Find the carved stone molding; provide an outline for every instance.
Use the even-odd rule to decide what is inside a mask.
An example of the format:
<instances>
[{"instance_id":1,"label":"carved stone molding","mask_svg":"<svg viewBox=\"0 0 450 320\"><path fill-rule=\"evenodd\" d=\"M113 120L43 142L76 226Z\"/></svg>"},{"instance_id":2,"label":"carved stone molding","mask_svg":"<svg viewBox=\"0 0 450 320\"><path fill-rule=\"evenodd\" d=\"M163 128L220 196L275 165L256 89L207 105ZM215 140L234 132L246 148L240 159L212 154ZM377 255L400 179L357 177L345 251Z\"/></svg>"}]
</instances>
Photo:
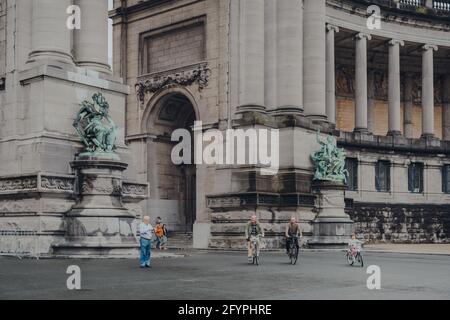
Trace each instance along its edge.
<instances>
[{"instance_id":1,"label":"carved stone molding","mask_svg":"<svg viewBox=\"0 0 450 320\"><path fill-rule=\"evenodd\" d=\"M264 193L243 193L241 194L228 194L212 196L207 196L207 207L215 211L224 210L234 208L239 208L247 206L282 207L312 207L315 203L315 196L311 194L306 194L294 193L290 194Z\"/></svg>"},{"instance_id":2,"label":"carved stone molding","mask_svg":"<svg viewBox=\"0 0 450 320\"><path fill-rule=\"evenodd\" d=\"M208 208L214 209L227 208L237 208L241 206L241 201L240 197L234 196L225 196L221 197L208 197L207 200L207 204Z\"/></svg>"},{"instance_id":3,"label":"carved stone molding","mask_svg":"<svg viewBox=\"0 0 450 320\"><path fill-rule=\"evenodd\" d=\"M75 183L75 177L71 176L48 176L38 174L31 176L21 176L5 178L0 179L0 192L7 193L11 193L23 191L34 192L43 192L62 191L67 193L71 193L74 191Z\"/></svg>"},{"instance_id":4,"label":"carved stone molding","mask_svg":"<svg viewBox=\"0 0 450 320\"><path fill-rule=\"evenodd\" d=\"M122 195L122 188L120 180L114 179L110 179L108 182L108 179L101 180L95 178L85 177L82 183L81 190L82 194L90 194L95 193L111 195L111 194L118 195Z\"/></svg>"},{"instance_id":5,"label":"carved stone molding","mask_svg":"<svg viewBox=\"0 0 450 320\"><path fill-rule=\"evenodd\" d=\"M69 191L73 191L74 189L74 178L53 177L49 177L45 176L41 178L41 188L51 190Z\"/></svg>"},{"instance_id":6,"label":"carved stone molding","mask_svg":"<svg viewBox=\"0 0 450 320\"><path fill-rule=\"evenodd\" d=\"M188 86L197 83L200 91L208 86L211 72L210 68L208 68L206 64L203 64L187 70L183 70L179 72L166 74L158 74L148 79L139 82L135 85L138 98L141 103L144 102L145 95L150 93L154 93L164 88L167 88L174 85Z\"/></svg>"},{"instance_id":7,"label":"carved stone molding","mask_svg":"<svg viewBox=\"0 0 450 320\"><path fill-rule=\"evenodd\" d=\"M143 184L131 183L124 182L122 186L122 194L125 196L140 196L138 197L148 196L148 186L147 184Z\"/></svg>"},{"instance_id":8,"label":"carved stone molding","mask_svg":"<svg viewBox=\"0 0 450 320\"><path fill-rule=\"evenodd\" d=\"M29 176L25 177L16 177L12 178L0 179L0 192L17 191L36 189L38 184L38 177L36 176Z\"/></svg>"}]
</instances>

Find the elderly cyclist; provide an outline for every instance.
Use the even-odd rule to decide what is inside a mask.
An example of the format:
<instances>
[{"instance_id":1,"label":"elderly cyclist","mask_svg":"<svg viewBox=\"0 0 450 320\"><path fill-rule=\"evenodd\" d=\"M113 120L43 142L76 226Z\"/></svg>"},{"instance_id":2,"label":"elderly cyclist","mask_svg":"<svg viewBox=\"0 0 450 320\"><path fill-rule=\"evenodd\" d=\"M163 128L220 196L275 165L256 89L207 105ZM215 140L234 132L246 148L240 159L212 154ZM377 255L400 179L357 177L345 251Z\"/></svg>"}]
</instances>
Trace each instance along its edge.
<instances>
[{"instance_id":1,"label":"elderly cyclist","mask_svg":"<svg viewBox=\"0 0 450 320\"><path fill-rule=\"evenodd\" d=\"M245 230L245 234L247 241L248 254L248 258L250 262L253 260L253 253L251 241L251 237L256 237L257 239L257 244L259 248L261 244L260 237L264 237L264 231L257 219L256 215L252 215L251 219L247 224Z\"/></svg>"},{"instance_id":2,"label":"elderly cyclist","mask_svg":"<svg viewBox=\"0 0 450 320\"><path fill-rule=\"evenodd\" d=\"M295 241L296 246L299 248L299 241L302 237L302 232L300 227L295 217L292 217L290 221L286 226L285 234L286 238L286 253L289 254L289 252L291 241Z\"/></svg>"}]
</instances>

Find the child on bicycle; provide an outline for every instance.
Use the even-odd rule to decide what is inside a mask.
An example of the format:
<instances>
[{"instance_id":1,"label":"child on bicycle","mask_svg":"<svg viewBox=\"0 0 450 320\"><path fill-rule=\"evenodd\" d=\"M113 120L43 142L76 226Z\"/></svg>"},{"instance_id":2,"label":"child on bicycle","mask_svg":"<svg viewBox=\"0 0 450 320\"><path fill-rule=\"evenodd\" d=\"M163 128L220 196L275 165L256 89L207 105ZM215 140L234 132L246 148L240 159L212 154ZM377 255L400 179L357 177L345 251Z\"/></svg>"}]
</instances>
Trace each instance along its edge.
<instances>
[{"instance_id":1,"label":"child on bicycle","mask_svg":"<svg viewBox=\"0 0 450 320\"><path fill-rule=\"evenodd\" d=\"M348 249L350 252L355 251L353 252L360 253L362 250L362 246L363 242L357 239L356 235L354 232L351 236L351 239L348 244Z\"/></svg>"}]
</instances>

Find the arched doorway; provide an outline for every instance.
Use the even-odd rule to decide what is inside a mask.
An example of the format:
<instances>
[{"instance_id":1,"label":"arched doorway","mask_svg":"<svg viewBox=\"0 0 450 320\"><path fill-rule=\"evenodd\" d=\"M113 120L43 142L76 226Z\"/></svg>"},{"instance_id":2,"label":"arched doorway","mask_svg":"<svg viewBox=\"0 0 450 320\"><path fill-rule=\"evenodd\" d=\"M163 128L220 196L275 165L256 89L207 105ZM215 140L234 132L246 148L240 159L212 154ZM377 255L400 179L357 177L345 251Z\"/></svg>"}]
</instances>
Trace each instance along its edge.
<instances>
[{"instance_id":1,"label":"arched doorway","mask_svg":"<svg viewBox=\"0 0 450 320\"><path fill-rule=\"evenodd\" d=\"M160 216L171 231L187 233L192 232L196 217L196 167L194 163L177 165L172 160L171 155L173 147L178 143L171 141L172 133L178 129L185 129L191 132L191 138L194 124L197 118L197 113L192 101L185 94L178 92L170 92L160 96L152 106L146 123L147 131L152 137L147 144L147 174L150 185L150 198L148 202L148 212L153 220ZM192 149L191 154L195 154Z\"/></svg>"}]
</instances>

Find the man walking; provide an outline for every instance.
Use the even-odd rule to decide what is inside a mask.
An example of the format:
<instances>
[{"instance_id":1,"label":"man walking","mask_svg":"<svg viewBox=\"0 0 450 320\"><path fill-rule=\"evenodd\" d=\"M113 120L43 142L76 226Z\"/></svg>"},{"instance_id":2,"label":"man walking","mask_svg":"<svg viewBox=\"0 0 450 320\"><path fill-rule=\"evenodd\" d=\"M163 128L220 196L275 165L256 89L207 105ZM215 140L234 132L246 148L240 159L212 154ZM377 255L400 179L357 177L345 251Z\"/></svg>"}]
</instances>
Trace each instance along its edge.
<instances>
[{"instance_id":1,"label":"man walking","mask_svg":"<svg viewBox=\"0 0 450 320\"><path fill-rule=\"evenodd\" d=\"M140 264L141 268L151 268L150 261L151 263L151 243L154 231L153 227L150 223L150 217L144 215L143 222L139 225L140 237Z\"/></svg>"}]
</instances>

